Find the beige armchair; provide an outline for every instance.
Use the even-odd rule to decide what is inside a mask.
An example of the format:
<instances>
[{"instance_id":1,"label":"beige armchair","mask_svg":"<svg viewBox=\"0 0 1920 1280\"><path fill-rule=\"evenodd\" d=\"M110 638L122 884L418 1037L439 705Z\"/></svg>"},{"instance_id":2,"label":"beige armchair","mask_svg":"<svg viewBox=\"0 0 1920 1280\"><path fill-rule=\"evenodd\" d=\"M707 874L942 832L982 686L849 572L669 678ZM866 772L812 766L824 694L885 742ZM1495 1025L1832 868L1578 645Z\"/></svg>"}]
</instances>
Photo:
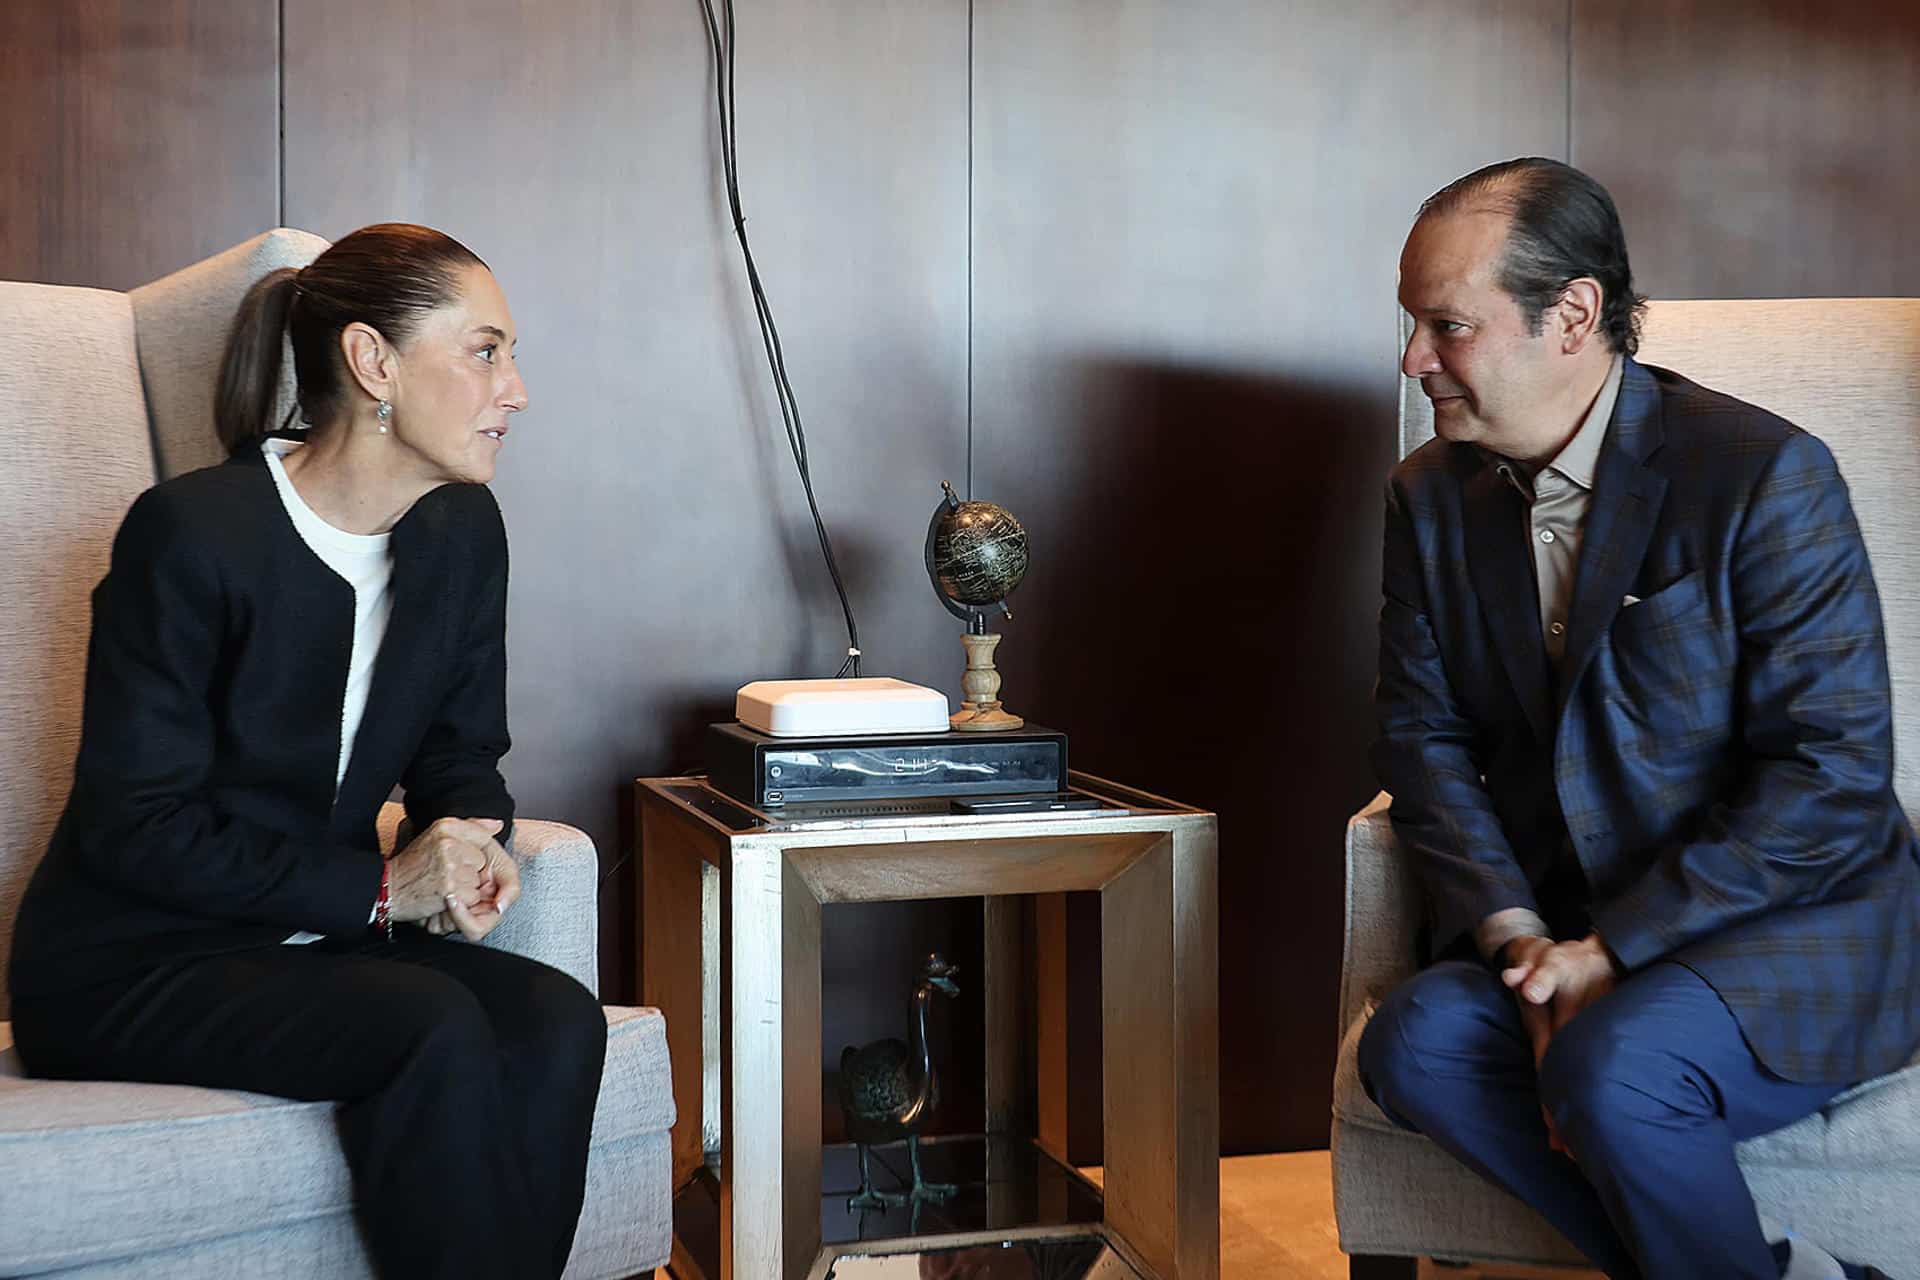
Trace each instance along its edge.
<instances>
[{"instance_id":1,"label":"beige armchair","mask_svg":"<svg viewBox=\"0 0 1920 1280\"><path fill-rule=\"evenodd\" d=\"M301 231L278 230L131 293L0 282L0 1017L6 1016L4 969L19 899L64 803L77 744L91 589L104 572L112 538L131 500L158 479L221 459L211 428L214 377L227 327L245 289L269 269L309 262L327 243ZM184 1087L25 1079L7 1023L0 1020L0 1275L77 1277L368 1276L330 1105ZM670 1240L669 1131L674 1115L662 1018L652 1009L608 1007L609 1043L589 1162L586 1202L567 1276L596 1280L646 1271L667 1261ZM596 989L597 854L587 836L571 827L523 819L514 841L523 876L523 904L487 942L548 962ZM400 810L389 804L381 830L391 840Z\"/></svg>"},{"instance_id":2,"label":"beige armchair","mask_svg":"<svg viewBox=\"0 0 1920 1280\"><path fill-rule=\"evenodd\" d=\"M1878 578L1886 626L1895 708L1896 786L1910 816L1920 814L1920 470L1920 299L1803 299L1657 302L1649 310L1640 359L1780 413L1828 442L1848 482ZM1347 835L1346 928L1340 1003L1341 1042L1334 1085L1332 1148L1334 1194L1340 1239L1355 1278L1413 1276L1415 1258L1577 1264L1581 1258L1534 1212L1465 1169L1424 1138L1395 1128L1363 1093L1354 1060L1360 1034L1379 997L1412 973L1421 891L1392 833L1383 793L1351 820ZM1841 1256L1878 1266L1898 1280L1920 1280L1920 1061L1842 1094L1820 1113L1740 1146L1739 1159L1764 1220L1790 1227ZM1400 454L1432 437L1431 414L1415 383L1403 384Z\"/></svg>"}]
</instances>

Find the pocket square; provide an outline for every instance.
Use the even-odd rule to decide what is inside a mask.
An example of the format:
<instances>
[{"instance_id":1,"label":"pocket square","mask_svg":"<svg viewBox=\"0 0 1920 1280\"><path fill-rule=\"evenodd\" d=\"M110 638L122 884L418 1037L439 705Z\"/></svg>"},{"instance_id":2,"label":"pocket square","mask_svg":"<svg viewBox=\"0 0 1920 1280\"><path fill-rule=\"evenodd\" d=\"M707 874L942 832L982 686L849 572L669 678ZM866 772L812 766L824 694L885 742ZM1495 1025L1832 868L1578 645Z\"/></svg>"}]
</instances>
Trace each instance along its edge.
<instances>
[{"instance_id":1,"label":"pocket square","mask_svg":"<svg viewBox=\"0 0 1920 1280\"><path fill-rule=\"evenodd\" d=\"M1620 605L1624 609L1638 604L1642 601L1640 597L1630 594L1625 594Z\"/></svg>"}]
</instances>

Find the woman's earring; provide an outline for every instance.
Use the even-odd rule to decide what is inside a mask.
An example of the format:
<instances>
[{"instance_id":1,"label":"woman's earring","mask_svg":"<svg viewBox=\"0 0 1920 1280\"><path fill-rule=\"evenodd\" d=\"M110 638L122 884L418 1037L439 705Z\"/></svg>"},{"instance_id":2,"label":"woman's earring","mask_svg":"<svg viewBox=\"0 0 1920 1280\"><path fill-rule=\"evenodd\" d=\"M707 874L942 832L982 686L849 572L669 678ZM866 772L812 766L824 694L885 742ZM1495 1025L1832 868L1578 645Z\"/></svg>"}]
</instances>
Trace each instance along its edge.
<instances>
[{"instance_id":1,"label":"woman's earring","mask_svg":"<svg viewBox=\"0 0 1920 1280\"><path fill-rule=\"evenodd\" d=\"M388 433L389 428L388 424L392 414L392 407L389 401L383 399L379 401L376 413L379 433L384 434Z\"/></svg>"}]
</instances>

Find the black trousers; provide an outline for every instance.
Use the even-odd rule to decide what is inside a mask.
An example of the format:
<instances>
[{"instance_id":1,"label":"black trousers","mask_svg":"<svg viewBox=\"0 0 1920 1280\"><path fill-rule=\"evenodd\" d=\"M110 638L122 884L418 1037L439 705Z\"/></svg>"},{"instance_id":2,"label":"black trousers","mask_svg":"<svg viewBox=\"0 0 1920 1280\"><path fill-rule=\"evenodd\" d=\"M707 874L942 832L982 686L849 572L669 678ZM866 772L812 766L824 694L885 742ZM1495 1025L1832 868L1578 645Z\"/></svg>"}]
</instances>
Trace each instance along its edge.
<instances>
[{"instance_id":1,"label":"black trousers","mask_svg":"<svg viewBox=\"0 0 1920 1280\"><path fill-rule=\"evenodd\" d=\"M352 1174L366 1246L381 1277L558 1277L567 1261L583 1199L587 1151L605 1051L607 1024L595 998L571 977L533 960L403 927L391 942L373 933L201 958L53 1000L14 1004L16 1044L29 1072L42 1077L187 1084L339 1102L338 1133Z\"/></svg>"}]
</instances>

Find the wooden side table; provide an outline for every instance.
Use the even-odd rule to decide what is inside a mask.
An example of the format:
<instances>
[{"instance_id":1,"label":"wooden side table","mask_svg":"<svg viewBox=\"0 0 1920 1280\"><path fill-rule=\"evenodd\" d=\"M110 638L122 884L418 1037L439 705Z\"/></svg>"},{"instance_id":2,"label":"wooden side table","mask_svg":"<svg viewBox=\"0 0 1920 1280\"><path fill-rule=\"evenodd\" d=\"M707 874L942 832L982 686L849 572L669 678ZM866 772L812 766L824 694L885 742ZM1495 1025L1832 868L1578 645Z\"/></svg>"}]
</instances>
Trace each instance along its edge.
<instances>
[{"instance_id":1,"label":"wooden side table","mask_svg":"<svg viewBox=\"0 0 1920 1280\"><path fill-rule=\"evenodd\" d=\"M1218 1012L1215 816L1077 773L1073 788L1102 799L1103 810L1042 816L925 816L809 823L744 809L694 777L636 782L641 850L642 1001L665 1012L678 1118L673 1133L674 1186L680 1189L705 1164L706 1075L717 1067L721 1280L805 1279L821 1259L821 906L832 903L984 896L988 1129L999 1131L1026 1101L1011 1025L1024 983L1017 895L1097 890L1101 900L1104 1116L1104 1233L1159 1280L1218 1280Z\"/></svg>"}]
</instances>

